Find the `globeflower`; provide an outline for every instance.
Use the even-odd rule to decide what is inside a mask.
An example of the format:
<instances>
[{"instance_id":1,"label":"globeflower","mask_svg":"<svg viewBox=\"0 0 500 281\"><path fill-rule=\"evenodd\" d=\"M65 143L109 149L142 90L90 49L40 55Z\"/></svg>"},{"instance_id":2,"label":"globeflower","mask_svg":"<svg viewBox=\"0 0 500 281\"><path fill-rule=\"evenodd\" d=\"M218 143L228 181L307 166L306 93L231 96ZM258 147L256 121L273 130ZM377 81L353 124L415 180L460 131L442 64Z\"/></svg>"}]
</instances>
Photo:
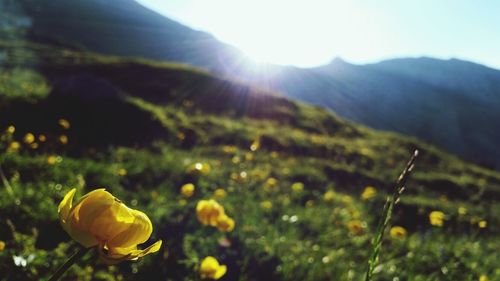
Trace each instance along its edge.
<instances>
[{"instance_id":1,"label":"globeflower","mask_svg":"<svg viewBox=\"0 0 500 281\"><path fill-rule=\"evenodd\" d=\"M35 137L32 133L28 133L24 136L23 140L26 144L30 144L34 142L35 141Z\"/></svg>"},{"instance_id":2,"label":"globeflower","mask_svg":"<svg viewBox=\"0 0 500 281\"><path fill-rule=\"evenodd\" d=\"M3 251L5 248L5 242L1 240L0 241L0 251Z\"/></svg>"},{"instance_id":3,"label":"globeflower","mask_svg":"<svg viewBox=\"0 0 500 281\"><path fill-rule=\"evenodd\" d=\"M443 212L439 211L432 211L429 215L429 220L431 225L439 227L442 227L444 223L445 215Z\"/></svg>"},{"instance_id":4,"label":"globeflower","mask_svg":"<svg viewBox=\"0 0 500 281\"><path fill-rule=\"evenodd\" d=\"M17 152L20 148L21 146L19 142L15 141L14 141L10 143L7 150L10 152Z\"/></svg>"},{"instance_id":5,"label":"globeflower","mask_svg":"<svg viewBox=\"0 0 500 281\"><path fill-rule=\"evenodd\" d=\"M304 184L301 182L294 182L291 187L294 192L299 193L303 191L304 189Z\"/></svg>"},{"instance_id":6,"label":"globeflower","mask_svg":"<svg viewBox=\"0 0 500 281\"><path fill-rule=\"evenodd\" d=\"M406 229L400 226L393 226L390 230L390 236L394 238L398 238L401 239L406 237L407 233Z\"/></svg>"},{"instance_id":7,"label":"globeflower","mask_svg":"<svg viewBox=\"0 0 500 281\"><path fill-rule=\"evenodd\" d=\"M14 125L9 125L6 130L7 134L11 134L10 135L14 134L16 129Z\"/></svg>"},{"instance_id":8,"label":"globeflower","mask_svg":"<svg viewBox=\"0 0 500 281\"><path fill-rule=\"evenodd\" d=\"M367 201L365 200L369 200L376 196L377 192L375 188L371 186L367 186L364 190L361 195L361 199Z\"/></svg>"},{"instance_id":9,"label":"globeflower","mask_svg":"<svg viewBox=\"0 0 500 281\"><path fill-rule=\"evenodd\" d=\"M58 209L59 217L62 227L73 239L86 248L97 247L101 259L107 264L115 264L124 260L135 260L151 253L157 252L161 248L162 241L160 240L143 250L138 250L137 245L146 242L149 238L152 232L152 225L147 215L137 210L131 209L104 189L97 189L83 196L77 203L73 205L73 198L76 192L76 188L68 192L60 203Z\"/></svg>"},{"instance_id":10,"label":"globeflower","mask_svg":"<svg viewBox=\"0 0 500 281\"><path fill-rule=\"evenodd\" d=\"M226 265L220 265L216 258L215 258L211 256L207 256L209 257L205 257L201 263L200 270L200 275L202 279L210 279L217 280L224 276L227 270L227 269Z\"/></svg>"},{"instance_id":11,"label":"globeflower","mask_svg":"<svg viewBox=\"0 0 500 281\"><path fill-rule=\"evenodd\" d=\"M224 189L220 188L219 188L214 191L214 197L218 199L223 199L227 197L227 193Z\"/></svg>"},{"instance_id":12,"label":"globeflower","mask_svg":"<svg viewBox=\"0 0 500 281\"><path fill-rule=\"evenodd\" d=\"M69 129L70 127L71 126L69 121L65 119L62 118L58 120L58 124L64 129Z\"/></svg>"},{"instance_id":13,"label":"globeflower","mask_svg":"<svg viewBox=\"0 0 500 281\"><path fill-rule=\"evenodd\" d=\"M182 185L181 189L181 193L184 197L188 197L188 198L193 196L195 189L195 188L194 184L190 183L189 183Z\"/></svg>"},{"instance_id":14,"label":"globeflower","mask_svg":"<svg viewBox=\"0 0 500 281\"><path fill-rule=\"evenodd\" d=\"M234 220L226 215L222 215L221 217L220 215L217 221L217 229L224 232L229 232L233 230L235 226L235 224Z\"/></svg>"},{"instance_id":15,"label":"globeflower","mask_svg":"<svg viewBox=\"0 0 500 281\"><path fill-rule=\"evenodd\" d=\"M216 201L212 199L208 200L200 200L196 207L197 217L200 222L204 225L209 225L217 228L221 231L228 232L233 230L235 225L234 220L227 216L223 207Z\"/></svg>"}]
</instances>

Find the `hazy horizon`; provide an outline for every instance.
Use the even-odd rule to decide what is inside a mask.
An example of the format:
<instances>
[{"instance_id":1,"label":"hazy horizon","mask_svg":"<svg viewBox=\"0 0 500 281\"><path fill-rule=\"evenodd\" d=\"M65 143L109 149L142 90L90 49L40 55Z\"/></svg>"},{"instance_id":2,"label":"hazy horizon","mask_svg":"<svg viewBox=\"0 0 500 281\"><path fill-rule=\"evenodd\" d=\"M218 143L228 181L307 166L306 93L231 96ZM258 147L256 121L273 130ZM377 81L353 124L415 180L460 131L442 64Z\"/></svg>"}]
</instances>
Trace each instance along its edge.
<instances>
[{"instance_id":1,"label":"hazy horizon","mask_svg":"<svg viewBox=\"0 0 500 281\"><path fill-rule=\"evenodd\" d=\"M136 1L155 11L192 28L210 33L222 42L235 46L254 61L301 67L313 67L327 64L337 57L354 64L367 64L389 59L402 58L429 57L446 60L452 58L474 62L500 70L500 56L497 52L500 48L500 38L496 35L495 26L500 26L500 19L494 13L500 9L500 2L484 1L479 5L466 1L442 1L438 3L429 0L406 2L387 1L383 3L373 1L341 3L337 1L314 0L314 4L300 0L289 2L280 0L270 1L217 0L207 3L197 0L171 1L145 0Z\"/></svg>"}]
</instances>

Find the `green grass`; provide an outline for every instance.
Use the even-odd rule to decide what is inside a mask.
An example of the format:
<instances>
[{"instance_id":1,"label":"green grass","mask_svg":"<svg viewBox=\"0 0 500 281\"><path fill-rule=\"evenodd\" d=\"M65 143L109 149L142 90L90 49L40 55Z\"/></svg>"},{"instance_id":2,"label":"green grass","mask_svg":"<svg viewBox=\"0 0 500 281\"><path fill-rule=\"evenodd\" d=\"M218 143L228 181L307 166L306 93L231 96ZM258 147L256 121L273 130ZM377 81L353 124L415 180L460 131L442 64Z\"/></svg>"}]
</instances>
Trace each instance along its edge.
<instances>
[{"instance_id":1,"label":"green grass","mask_svg":"<svg viewBox=\"0 0 500 281\"><path fill-rule=\"evenodd\" d=\"M375 131L343 120L322 109L294 102L270 93L202 71L179 65L82 53L24 42L0 42L9 57L0 73L11 85L0 92L0 127L2 131L11 123L17 127L13 136L3 133L0 143L0 164L11 187L2 186L0 190L0 239L7 243L0 255L0 280L37 280L49 277L77 248L59 225L56 206L67 191L78 187L78 197L95 188L104 187L130 206L148 213L155 227L151 240L164 239L162 250L139 261L106 267L90 254L68 272L66 280L198 280L197 265L204 256L212 255L228 266L227 280L364 280L371 247L386 196L392 194L394 183L412 151L417 148L421 153L416 169L393 213L392 224L404 226L408 233L405 239L392 238L388 233L382 243L379 261L374 268L373 280L479 280L480 275L487 275L490 280L500 280L498 267L499 227L500 173L467 163L419 140L391 133ZM200 224L196 219L195 206L198 200L211 198L216 188L224 188L229 195L220 201L236 222L235 231L225 234ZM12 140L21 141L26 132L47 135L47 141L34 150L24 143L18 152L5 152ZM27 80L32 81L36 92L49 91L32 99L21 98L15 92ZM432 210L442 210L447 216L443 227L432 227L427 217ZM183 199L178 190L187 181L196 184L195 196ZM189 166L197 162L210 164L210 173L201 175L190 173ZM377 188L377 196L363 201L359 196L368 184ZM68 118L72 127L67 131L57 125L58 118ZM295 193L290 186L295 182L302 182L305 190ZM51 154L62 157L55 165L49 165L46 160ZM57 137L63 133L69 137L68 145L57 143ZM271 177L278 179L276 188L266 187L266 180ZM12 256L25 258L27 266L16 265ZM335 192L330 202L323 198L328 190ZM257 140L261 147L252 152L249 146ZM478 228L480 219L488 222L487 228ZM271 209L261 208L264 201L272 202ZM458 214L459 207L466 207L467 214ZM360 224L360 229L352 229L353 222ZM125 169L128 173L120 175L119 169Z\"/></svg>"}]
</instances>

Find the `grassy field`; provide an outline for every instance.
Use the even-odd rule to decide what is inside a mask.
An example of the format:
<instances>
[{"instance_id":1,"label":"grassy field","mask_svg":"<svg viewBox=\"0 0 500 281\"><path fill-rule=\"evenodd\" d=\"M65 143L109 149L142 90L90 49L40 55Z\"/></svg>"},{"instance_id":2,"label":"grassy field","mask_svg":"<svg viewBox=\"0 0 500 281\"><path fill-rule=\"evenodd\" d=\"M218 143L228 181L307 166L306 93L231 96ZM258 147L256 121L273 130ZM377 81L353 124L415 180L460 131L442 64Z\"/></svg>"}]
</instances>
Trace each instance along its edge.
<instances>
[{"instance_id":1,"label":"grassy field","mask_svg":"<svg viewBox=\"0 0 500 281\"><path fill-rule=\"evenodd\" d=\"M363 280L377 223L385 200L412 151L417 148L421 154L411 179L394 211L392 225L404 227L388 230L373 280L500 280L499 253L500 173L467 163L417 139L373 130L343 120L323 109L295 102L250 86L183 65L145 61L140 59L111 57L19 41L0 41L0 53L5 54L0 69L0 165L5 176L0 191L0 240L5 243L0 255L0 280L45 280L79 247L58 224L57 205L70 189L77 188L77 198L94 189L103 187L131 207L144 211L153 223L154 231L150 241L163 240L162 250L136 261L106 267L92 252L70 270L63 280L200 280L199 265L204 256L214 256L228 268L221 280ZM196 205L201 199L216 199L237 223L233 231L225 232L201 224L196 218ZM445 214L442 225L431 225L429 216L434 210ZM187 183L195 184L194 195L181 194L181 187Z\"/></svg>"}]
</instances>

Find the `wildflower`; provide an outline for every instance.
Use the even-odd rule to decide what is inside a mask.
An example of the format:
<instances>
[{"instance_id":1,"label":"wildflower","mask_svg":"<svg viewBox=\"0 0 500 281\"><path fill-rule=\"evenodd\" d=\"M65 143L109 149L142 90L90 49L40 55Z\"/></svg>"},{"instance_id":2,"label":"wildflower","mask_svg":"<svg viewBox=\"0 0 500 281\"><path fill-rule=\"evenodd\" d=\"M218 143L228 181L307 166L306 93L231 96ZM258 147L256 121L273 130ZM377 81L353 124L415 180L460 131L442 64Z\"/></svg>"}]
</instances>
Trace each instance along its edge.
<instances>
[{"instance_id":1,"label":"wildflower","mask_svg":"<svg viewBox=\"0 0 500 281\"><path fill-rule=\"evenodd\" d=\"M277 184L277 179L273 177L271 177L267 179L265 183L266 186L269 187L275 187Z\"/></svg>"},{"instance_id":2,"label":"wildflower","mask_svg":"<svg viewBox=\"0 0 500 281\"><path fill-rule=\"evenodd\" d=\"M260 205L262 209L267 210L271 209L273 205L271 201L266 200L266 201L261 202Z\"/></svg>"},{"instance_id":3,"label":"wildflower","mask_svg":"<svg viewBox=\"0 0 500 281\"><path fill-rule=\"evenodd\" d=\"M335 192L331 190L330 190L326 192L325 193L323 196L324 201L329 202L333 201L333 200L335 196Z\"/></svg>"},{"instance_id":4,"label":"wildflower","mask_svg":"<svg viewBox=\"0 0 500 281\"><path fill-rule=\"evenodd\" d=\"M21 146L19 142L15 141L14 141L10 143L7 150L10 152L17 152L20 148Z\"/></svg>"},{"instance_id":5,"label":"wildflower","mask_svg":"<svg viewBox=\"0 0 500 281\"><path fill-rule=\"evenodd\" d=\"M3 251L5 248L5 242L1 240L0 241L0 251Z\"/></svg>"},{"instance_id":6,"label":"wildflower","mask_svg":"<svg viewBox=\"0 0 500 281\"><path fill-rule=\"evenodd\" d=\"M347 226L349 230L352 234L357 235L361 234L363 230L363 224L361 221L357 220L351 220L353 221L349 221Z\"/></svg>"},{"instance_id":7,"label":"wildflower","mask_svg":"<svg viewBox=\"0 0 500 281\"><path fill-rule=\"evenodd\" d=\"M400 226L393 226L390 230L390 236L394 238L398 238L401 239L406 237L407 233L406 229Z\"/></svg>"},{"instance_id":8,"label":"wildflower","mask_svg":"<svg viewBox=\"0 0 500 281\"><path fill-rule=\"evenodd\" d=\"M296 182L294 183L293 183L291 187L294 192L298 193L302 192L304 188L304 184L301 182Z\"/></svg>"},{"instance_id":9,"label":"wildflower","mask_svg":"<svg viewBox=\"0 0 500 281\"><path fill-rule=\"evenodd\" d=\"M193 196L195 188L194 184L190 183L189 183L182 185L181 189L181 193L183 196L188 198Z\"/></svg>"},{"instance_id":10,"label":"wildflower","mask_svg":"<svg viewBox=\"0 0 500 281\"><path fill-rule=\"evenodd\" d=\"M376 196L377 192L375 188L371 186L367 186L364 190L361 195L361 199L367 201L365 200L369 200Z\"/></svg>"},{"instance_id":11,"label":"wildflower","mask_svg":"<svg viewBox=\"0 0 500 281\"><path fill-rule=\"evenodd\" d=\"M276 151L272 151L270 154L271 158L275 159L279 157L279 153Z\"/></svg>"},{"instance_id":12,"label":"wildflower","mask_svg":"<svg viewBox=\"0 0 500 281\"><path fill-rule=\"evenodd\" d=\"M462 216L467 214L467 209L465 207L461 206L458 208L458 212L460 216L461 215Z\"/></svg>"},{"instance_id":13,"label":"wildflower","mask_svg":"<svg viewBox=\"0 0 500 281\"><path fill-rule=\"evenodd\" d=\"M67 120L62 118L58 120L58 124L64 129L66 129L66 130L70 128L70 122Z\"/></svg>"},{"instance_id":14,"label":"wildflower","mask_svg":"<svg viewBox=\"0 0 500 281\"><path fill-rule=\"evenodd\" d=\"M53 155L51 155L47 157L47 164L50 165L54 165L56 164L58 159L57 160L57 156Z\"/></svg>"},{"instance_id":15,"label":"wildflower","mask_svg":"<svg viewBox=\"0 0 500 281\"><path fill-rule=\"evenodd\" d=\"M214 257L210 256L206 257L206 259L205 257L201 263L200 270L200 275L202 279L210 279L217 280L221 278L226 273L227 269L226 265L220 265L218 261Z\"/></svg>"},{"instance_id":16,"label":"wildflower","mask_svg":"<svg viewBox=\"0 0 500 281\"><path fill-rule=\"evenodd\" d=\"M308 208L310 208L314 206L314 201L312 200L307 200L305 203L305 207Z\"/></svg>"},{"instance_id":17,"label":"wildflower","mask_svg":"<svg viewBox=\"0 0 500 281\"><path fill-rule=\"evenodd\" d=\"M479 228L483 229L487 227L487 222L486 220L482 220L478 222L478 224Z\"/></svg>"},{"instance_id":18,"label":"wildflower","mask_svg":"<svg viewBox=\"0 0 500 281\"><path fill-rule=\"evenodd\" d=\"M149 238L152 232L153 227L147 215L137 210L131 209L104 189L97 189L85 195L73 206L73 198L77 189L73 189L67 193L59 205L58 211L61 224L64 230L75 240L86 248L97 247L101 259L107 264L115 264L124 260L135 260L148 254L156 252L160 249L162 241L160 240L143 250L138 250L137 245L146 242Z\"/></svg>"},{"instance_id":19,"label":"wildflower","mask_svg":"<svg viewBox=\"0 0 500 281\"><path fill-rule=\"evenodd\" d=\"M28 144L32 144L35 140L35 136L31 133L27 133L27 135L26 133L23 139L24 143Z\"/></svg>"},{"instance_id":20,"label":"wildflower","mask_svg":"<svg viewBox=\"0 0 500 281\"><path fill-rule=\"evenodd\" d=\"M188 174L199 175L205 175L210 173L211 168L209 164L197 162L198 163L194 163L189 166L188 167L186 171Z\"/></svg>"},{"instance_id":21,"label":"wildflower","mask_svg":"<svg viewBox=\"0 0 500 281\"><path fill-rule=\"evenodd\" d=\"M260 147L260 141L261 140L257 139L253 141L250 147L251 152L252 151L255 151L259 149Z\"/></svg>"},{"instance_id":22,"label":"wildflower","mask_svg":"<svg viewBox=\"0 0 500 281\"><path fill-rule=\"evenodd\" d=\"M67 136L65 135L60 135L58 138L59 142L64 145L66 145L68 142L69 141Z\"/></svg>"},{"instance_id":23,"label":"wildflower","mask_svg":"<svg viewBox=\"0 0 500 281\"><path fill-rule=\"evenodd\" d=\"M429 220L431 225L439 227L442 227L444 223L445 215L443 212L439 211L432 211L429 215Z\"/></svg>"},{"instance_id":24,"label":"wildflower","mask_svg":"<svg viewBox=\"0 0 500 281\"><path fill-rule=\"evenodd\" d=\"M223 146L223 149L222 149L225 154L233 154L237 151L237 147L236 146L232 146L227 145Z\"/></svg>"},{"instance_id":25,"label":"wildflower","mask_svg":"<svg viewBox=\"0 0 500 281\"><path fill-rule=\"evenodd\" d=\"M128 173L126 169L124 168L119 168L117 171L117 173L118 175L123 177L127 175Z\"/></svg>"},{"instance_id":26,"label":"wildflower","mask_svg":"<svg viewBox=\"0 0 500 281\"><path fill-rule=\"evenodd\" d=\"M224 207L214 200L210 199L211 200L200 200L196 207L197 217L200 222L204 225L218 226L217 224L219 217L225 214Z\"/></svg>"},{"instance_id":27,"label":"wildflower","mask_svg":"<svg viewBox=\"0 0 500 281\"><path fill-rule=\"evenodd\" d=\"M489 278L485 275L481 275L479 279L479 281L489 281Z\"/></svg>"},{"instance_id":28,"label":"wildflower","mask_svg":"<svg viewBox=\"0 0 500 281\"><path fill-rule=\"evenodd\" d=\"M224 232L229 232L233 230L235 226L235 223L233 219L224 214L224 215L218 217L217 222L217 229Z\"/></svg>"},{"instance_id":29,"label":"wildflower","mask_svg":"<svg viewBox=\"0 0 500 281\"><path fill-rule=\"evenodd\" d=\"M218 199L223 199L227 197L227 193L224 189L220 188L219 188L214 191L214 197Z\"/></svg>"},{"instance_id":30,"label":"wildflower","mask_svg":"<svg viewBox=\"0 0 500 281\"><path fill-rule=\"evenodd\" d=\"M43 134L39 135L38 138L39 142L43 143L44 142L47 140L46 136Z\"/></svg>"},{"instance_id":31,"label":"wildflower","mask_svg":"<svg viewBox=\"0 0 500 281\"><path fill-rule=\"evenodd\" d=\"M6 133L11 135L14 134L16 129L15 126L11 125L9 125L6 130Z\"/></svg>"},{"instance_id":32,"label":"wildflower","mask_svg":"<svg viewBox=\"0 0 500 281\"><path fill-rule=\"evenodd\" d=\"M37 149L39 146L39 144L35 142L34 142L29 145L31 149Z\"/></svg>"}]
</instances>

